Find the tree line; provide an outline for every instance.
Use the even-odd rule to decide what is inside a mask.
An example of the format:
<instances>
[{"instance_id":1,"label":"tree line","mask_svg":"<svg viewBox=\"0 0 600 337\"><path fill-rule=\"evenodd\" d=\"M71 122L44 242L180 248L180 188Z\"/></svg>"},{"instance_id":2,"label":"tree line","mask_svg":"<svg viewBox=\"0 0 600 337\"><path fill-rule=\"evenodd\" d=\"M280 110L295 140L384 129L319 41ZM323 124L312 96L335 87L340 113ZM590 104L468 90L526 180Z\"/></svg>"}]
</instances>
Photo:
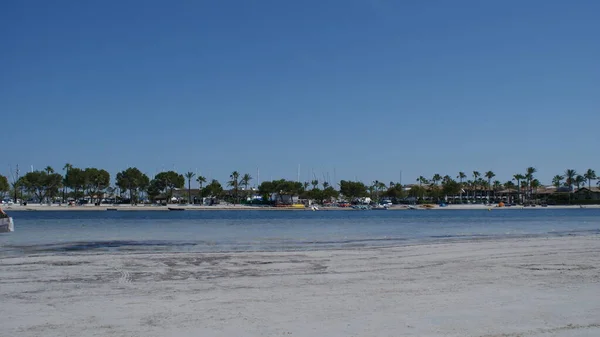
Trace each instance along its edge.
<instances>
[{"instance_id":1,"label":"tree line","mask_svg":"<svg viewBox=\"0 0 600 337\"><path fill-rule=\"evenodd\" d=\"M207 181L206 177L190 172L183 174L172 171L160 172L151 178L137 168L131 167L116 174L114 186L111 186L111 176L106 170L95 168L79 168L67 163L62 169L62 175L49 166L41 170L29 172L10 183L6 176L0 176L0 195L3 199L10 194L15 200L26 197L34 198L42 202L76 200L86 197L92 202L98 202L108 197L116 201L126 200L131 203L138 203L144 200L156 200L159 196L162 200L171 201L175 189L187 188L187 203L207 197L226 200L235 203L245 202L248 197L257 194L264 200L270 200L275 195L280 201L289 200L294 196L322 203L342 197L349 201L370 196L374 201L382 198L399 199L409 197L420 199L439 200L447 196L458 196L468 199L485 197L490 200L501 190L517 192L518 203L530 200L542 183L535 177L537 169L529 166L523 173L514 174L510 180L503 183L494 179L497 175L492 171L483 172L473 171L469 174L461 171L455 176L435 174L430 177L419 176L408 190L405 185L391 181L387 184L377 180L368 185L361 182L341 180L336 187L325 181L314 180L307 182L288 181L284 179L262 182L255 191L248 188L253 179L250 174L241 174L237 171L233 171L225 183L227 190L216 180ZM568 193L587 185L589 190L598 177L593 169L589 169L581 174L573 169L568 169L552 178L552 183L557 189L564 188ZM199 184L198 192L192 195L192 180Z\"/></svg>"}]
</instances>

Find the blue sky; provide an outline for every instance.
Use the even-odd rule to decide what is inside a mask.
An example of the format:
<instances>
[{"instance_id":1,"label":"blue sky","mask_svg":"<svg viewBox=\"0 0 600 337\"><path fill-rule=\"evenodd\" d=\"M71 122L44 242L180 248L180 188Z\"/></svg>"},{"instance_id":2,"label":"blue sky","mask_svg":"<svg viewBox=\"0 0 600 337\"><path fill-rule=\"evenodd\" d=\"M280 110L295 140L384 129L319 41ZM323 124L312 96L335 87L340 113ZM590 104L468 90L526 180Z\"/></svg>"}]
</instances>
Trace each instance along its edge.
<instances>
[{"instance_id":1,"label":"blue sky","mask_svg":"<svg viewBox=\"0 0 600 337\"><path fill-rule=\"evenodd\" d=\"M303 182L313 176L346 179L397 181L402 170L403 183L411 183L420 175L494 170L501 181L534 165L544 184L567 168L600 170L600 65L600 1L478 1L315 0L297 1L263 0L177 1L71 1L12 0L0 2L0 107L2 159L0 174L9 175L9 165L61 168L67 161L78 167L103 167L113 174L132 165L151 175L163 169L196 170L209 177L224 180L234 169L255 176L259 167L261 180L276 178L296 179L299 163Z\"/></svg>"}]
</instances>

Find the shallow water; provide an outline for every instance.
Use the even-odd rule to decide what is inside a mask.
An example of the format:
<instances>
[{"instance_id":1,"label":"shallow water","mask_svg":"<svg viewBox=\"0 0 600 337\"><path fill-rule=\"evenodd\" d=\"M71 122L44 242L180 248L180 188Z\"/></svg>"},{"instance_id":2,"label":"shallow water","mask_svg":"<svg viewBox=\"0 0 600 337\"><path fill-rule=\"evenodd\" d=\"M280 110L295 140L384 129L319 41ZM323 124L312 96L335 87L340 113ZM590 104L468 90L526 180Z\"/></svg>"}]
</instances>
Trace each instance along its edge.
<instances>
[{"instance_id":1,"label":"shallow water","mask_svg":"<svg viewBox=\"0 0 600 337\"><path fill-rule=\"evenodd\" d=\"M0 235L0 256L11 256L27 254L116 251L140 251L145 252L178 251L220 252L231 251L284 251L388 246L409 243L444 241L455 239L475 239L536 236L583 235L600 234L600 209L525 209L516 210L362 211L196 211L174 212L141 211L101 212L79 211L57 212L31 211L13 212L16 232Z\"/></svg>"}]
</instances>

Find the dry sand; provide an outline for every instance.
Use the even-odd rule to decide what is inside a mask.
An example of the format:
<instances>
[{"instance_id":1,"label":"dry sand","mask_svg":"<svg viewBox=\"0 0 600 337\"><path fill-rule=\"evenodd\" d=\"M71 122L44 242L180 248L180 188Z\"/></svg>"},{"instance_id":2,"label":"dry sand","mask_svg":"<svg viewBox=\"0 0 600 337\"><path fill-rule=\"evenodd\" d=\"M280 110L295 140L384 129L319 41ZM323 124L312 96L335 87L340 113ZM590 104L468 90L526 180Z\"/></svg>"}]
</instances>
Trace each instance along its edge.
<instances>
[{"instance_id":1,"label":"dry sand","mask_svg":"<svg viewBox=\"0 0 600 337\"><path fill-rule=\"evenodd\" d=\"M354 336L484 336L489 337L546 336L600 336L600 236L583 237L469 241L377 249L298 252L213 254L188 253L43 255L0 259L0 336Z\"/></svg>"}]
</instances>

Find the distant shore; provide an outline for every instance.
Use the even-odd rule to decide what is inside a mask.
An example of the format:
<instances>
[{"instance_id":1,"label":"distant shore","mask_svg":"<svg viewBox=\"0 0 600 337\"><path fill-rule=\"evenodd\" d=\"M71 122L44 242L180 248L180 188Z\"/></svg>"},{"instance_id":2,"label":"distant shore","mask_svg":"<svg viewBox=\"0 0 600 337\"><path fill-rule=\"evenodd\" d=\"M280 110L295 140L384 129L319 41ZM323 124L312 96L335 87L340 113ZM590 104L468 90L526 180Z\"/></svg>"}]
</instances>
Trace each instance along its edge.
<instances>
[{"instance_id":1,"label":"distant shore","mask_svg":"<svg viewBox=\"0 0 600 337\"><path fill-rule=\"evenodd\" d=\"M312 211L312 208L257 206L223 204L211 206L189 205L172 205L166 206L144 205L99 205L101 206L87 205L78 206L29 204L25 206L21 205L2 205L1 208L9 212L14 211L170 211L169 208L174 209L182 209L188 211L233 211L237 210L244 211ZM591 209L600 209L600 205L550 205L546 207L537 206L535 207L513 206L509 207L499 207L496 205L470 204L463 204L461 205L448 205L444 207L437 205L431 205L427 208L422 205L416 205L416 210L501 210L544 209L578 209L582 208ZM355 209L348 207L318 207L318 211L356 211ZM391 211L412 210L405 205L394 205L387 210Z\"/></svg>"}]
</instances>

